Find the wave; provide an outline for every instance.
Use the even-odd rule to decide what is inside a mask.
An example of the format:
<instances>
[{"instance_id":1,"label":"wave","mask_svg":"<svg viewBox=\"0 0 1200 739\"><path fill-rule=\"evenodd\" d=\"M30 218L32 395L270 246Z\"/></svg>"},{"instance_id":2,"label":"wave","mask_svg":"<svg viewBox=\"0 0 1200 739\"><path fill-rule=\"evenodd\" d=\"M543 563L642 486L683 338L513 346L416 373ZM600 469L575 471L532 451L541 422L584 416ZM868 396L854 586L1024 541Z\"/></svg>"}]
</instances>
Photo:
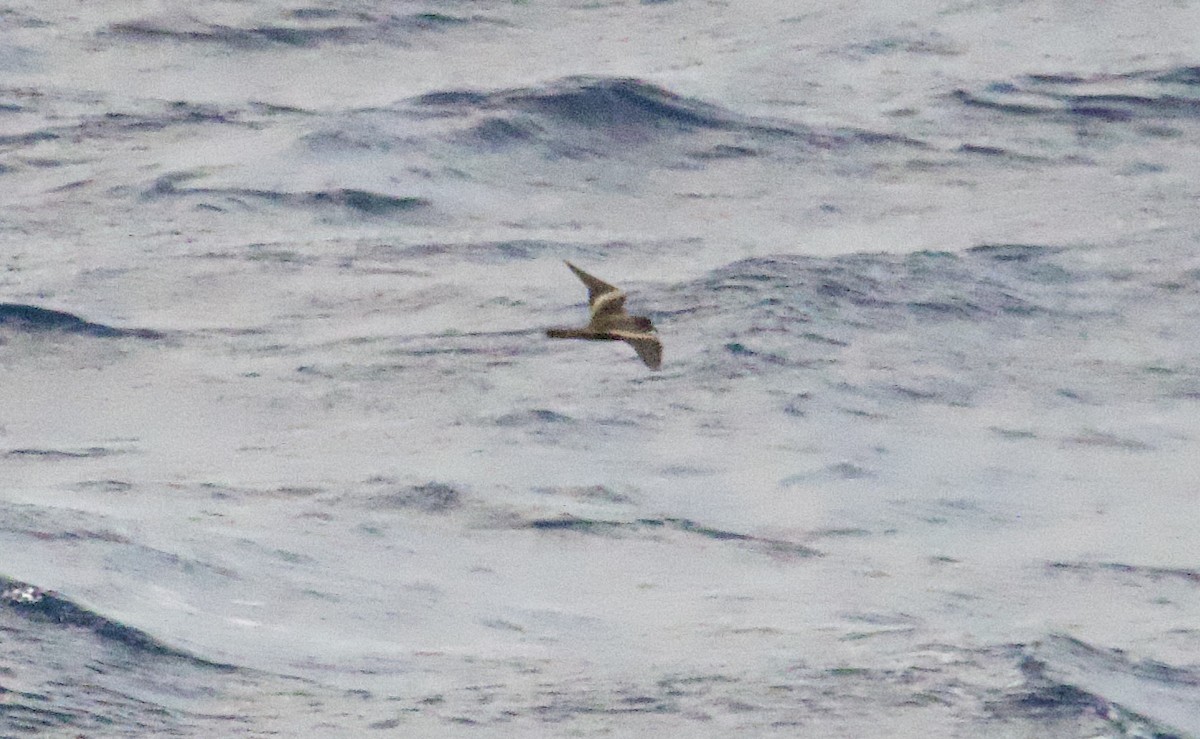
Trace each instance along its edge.
<instances>
[{"instance_id":1,"label":"wave","mask_svg":"<svg viewBox=\"0 0 1200 739\"><path fill-rule=\"evenodd\" d=\"M168 646L142 631L105 617L78 604L55 592L44 590L34 585L0 576L0 606L32 620L85 629L105 640L119 643L139 653L161 657L179 658L192 665L223 670L233 670L238 669L231 665L209 661L175 648Z\"/></svg>"},{"instance_id":2,"label":"wave","mask_svg":"<svg viewBox=\"0 0 1200 739\"><path fill-rule=\"evenodd\" d=\"M632 143L666 134L683 133L705 130L742 132L766 139L800 139L813 144L829 144L842 139L855 139L866 142L918 142L882 133L845 129L839 132L820 133L800 124L755 118L694 98L682 96L659 86L638 79L589 76L576 76L561 79L538 87L484 93L469 91L445 91L426 94L413 100L416 105L437 110L440 114L493 113L474 128L475 136L486 142L526 140L547 124L565 125L604 133ZM752 147L727 146L714 152L716 157L751 156L757 152Z\"/></svg>"},{"instance_id":3,"label":"wave","mask_svg":"<svg viewBox=\"0 0 1200 739\"><path fill-rule=\"evenodd\" d=\"M736 150L748 156L763 151L759 138L799 137L803 131L761 123L706 102L682 96L643 81L625 78L569 77L536 87L485 92L454 90L432 92L409 101L412 111L423 118L435 118L454 129L447 137L452 144L480 154L527 151L549 159L614 159L637 158L640 163L675 163L683 159L715 158ZM693 157L679 146L691 146L700 155Z\"/></svg>"},{"instance_id":4,"label":"wave","mask_svg":"<svg viewBox=\"0 0 1200 739\"><path fill-rule=\"evenodd\" d=\"M14 457L33 458L54 461L95 458L108 456L121 453L121 451L105 447L91 447L79 449L57 449L28 447L11 449L4 454L5 457Z\"/></svg>"},{"instance_id":5,"label":"wave","mask_svg":"<svg viewBox=\"0 0 1200 739\"><path fill-rule=\"evenodd\" d=\"M486 162L484 177L493 177L494 165L530 178L554 180L555 170L547 171L546 162L609 161L633 165L635 174L647 168L698 169L751 159L795 161L858 147L928 148L923 142L891 133L852 128L814 128L798 122L751 116L638 79L595 76L572 76L529 87L495 90L441 89L386 106L353 110L322 123L298 138L304 154L321 158L369 156L373 166L392 160L395 168L413 172L444 172L472 180L478 171L473 165ZM580 179L574 172L566 174L574 185Z\"/></svg>"},{"instance_id":6,"label":"wave","mask_svg":"<svg viewBox=\"0 0 1200 739\"><path fill-rule=\"evenodd\" d=\"M1056 74L1030 75L1011 82L996 82L979 91L955 90L951 97L965 105L1013 115L1041 117L1061 122L1090 120L1111 123L1182 119L1200 119L1200 97L1195 88L1200 87L1200 67L1184 66L1161 70L1086 77Z\"/></svg>"},{"instance_id":7,"label":"wave","mask_svg":"<svg viewBox=\"0 0 1200 739\"><path fill-rule=\"evenodd\" d=\"M72 313L44 308L35 305L16 303L0 303L0 325L17 331L33 333L48 332L83 335L99 338L122 338L127 337L147 339L158 339L163 337L162 333L146 329L126 329L88 321Z\"/></svg>"},{"instance_id":8,"label":"wave","mask_svg":"<svg viewBox=\"0 0 1200 739\"><path fill-rule=\"evenodd\" d=\"M659 130L693 130L699 128L732 129L756 126L751 120L714 105L678 95L660 87L636 79L580 76L566 78L541 87L503 91L487 94L456 92L433 93L419 97L414 102L420 105L462 109L518 111L537 115L543 118L590 128L625 130L641 128ZM781 134L790 132L780 127Z\"/></svg>"},{"instance_id":9,"label":"wave","mask_svg":"<svg viewBox=\"0 0 1200 739\"><path fill-rule=\"evenodd\" d=\"M657 531L672 530L738 546L746 547L773 556L783 558L805 558L822 556L821 552L796 542L762 537L706 526L690 519L676 518L641 518L634 520L602 520L565 515L553 518L536 518L520 522L518 526L544 532L565 532L607 535L625 534L651 536Z\"/></svg>"},{"instance_id":10,"label":"wave","mask_svg":"<svg viewBox=\"0 0 1200 739\"><path fill-rule=\"evenodd\" d=\"M385 491L371 495L367 501L372 508L378 510L413 510L425 513L446 513L462 507L464 496L459 488L443 483L433 482L417 485L401 485L397 481L387 478L377 478L369 481L373 484L385 487Z\"/></svg>"},{"instance_id":11,"label":"wave","mask_svg":"<svg viewBox=\"0 0 1200 739\"><path fill-rule=\"evenodd\" d=\"M206 206L216 210L224 210L231 205L246 206L254 202L303 209L339 209L351 211L357 214L380 217L395 217L425 210L432 206L432 202L424 198L408 196L397 196L360 189L340 188L326 190L294 192L264 189L229 187L182 187L178 184L196 177L195 173L174 173L157 179L142 195L149 199L168 197L199 197L204 200Z\"/></svg>"},{"instance_id":12,"label":"wave","mask_svg":"<svg viewBox=\"0 0 1200 739\"><path fill-rule=\"evenodd\" d=\"M139 630L99 614L58 593L0 575L0 629L5 639L4 677L20 676L15 682L4 678L0 691L0 736L153 736L232 735L242 733L244 714L225 711L231 690L258 689L260 695L270 695L272 687L295 690L297 683L227 664L209 661L168 645Z\"/></svg>"},{"instance_id":13,"label":"wave","mask_svg":"<svg viewBox=\"0 0 1200 739\"><path fill-rule=\"evenodd\" d=\"M1166 737L1179 736L1195 736L1200 730L1200 676L1195 670L1179 668L1149 660L1134 661L1125 652L1097 647L1067 635L1057 634L1027 648L1028 655L1021 666L1031 691L1018 698L1017 707L1040 713L1087 708L1108 716L1111 722L1126 727L1125 735Z\"/></svg>"},{"instance_id":14,"label":"wave","mask_svg":"<svg viewBox=\"0 0 1200 739\"><path fill-rule=\"evenodd\" d=\"M366 44L370 43L403 44L417 34L444 30L476 24L503 24L499 20L480 15L460 16L436 12L424 12L404 14L372 14L365 12L345 13L333 10L301 8L287 13L276 22L253 25L233 25L206 23L195 18L175 16L128 21L111 24L101 35L125 41L215 45L241 49L262 49L276 47L310 48L326 45Z\"/></svg>"},{"instance_id":15,"label":"wave","mask_svg":"<svg viewBox=\"0 0 1200 739\"><path fill-rule=\"evenodd\" d=\"M40 124L29 125L27 130L0 134L0 146L16 149L29 148L51 141L76 142L113 136L122 137L179 126L225 124L240 126L252 125L247 121L257 116L278 114L282 109L255 102L243 109L227 109L214 105L164 100L140 101L125 110L112 109L100 115L80 111L74 117L54 109L52 104L40 100L28 108L29 117L40 117ZM40 167L60 166L71 161L68 156L61 159L39 156L37 160ZM123 104L113 102L113 108ZM0 94L11 91L0 90Z\"/></svg>"},{"instance_id":16,"label":"wave","mask_svg":"<svg viewBox=\"0 0 1200 739\"><path fill-rule=\"evenodd\" d=\"M992 370L1013 348L1001 337L1032 337L1093 315L1096 304L1083 298L1092 292L1089 276L1067 269L1054 247L1031 244L987 244L962 253L852 254L829 258L795 255L750 258L734 262L676 288L676 303L694 306L687 322L704 321L711 339L697 358L697 376L723 381L731 378L795 373L830 386L815 395L814 407L831 407L839 413L879 414L903 404L971 407L990 384L1006 381ZM884 341L893 357L906 356L887 364L865 361L863 351ZM836 468L820 473L824 479L846 479L862 471ZM674 322L651 315L659 325L669 327Z\"/></svg>"},{"instance_id":17,"label":"wave","mask_svg":"<svg viewBox=\"0 0 1200 739\"><path fill-rule=\"evenodd\" d=\"M1135 565L1117 562L1098 562L1054 561L1047 564L1047 569L1057 572L1079 573L1087 576L1106 575L1116 578L1123 577L1151 583L1166 579L1180 581L1193 585L1200 586L1200 570L1196 569L1176 568Z\"/></svg>"},{"instance_id":18,"label":"wave","mask_svg":"<svg viewBox=\"0 0 1200 739\"><path fill-rule=\"evenodd\" d=\"M682 158L696 164L714 160L771 156L781 144L823 150L856 145L884 145L925 146L919 141L892 134L856 129L816 130L803 124L748 116L695 98L687 97L640 79L574 75L534 87L493 91L449 90L431 92L408 101L412 112L423 119L458 120L464 125L452 138L453 142L483 152L507 151L517 147L535 147L550 155L573 158L635 156L643 163L650 147L659 148L672 163ZM683 148L673 151L662 146L678 138Z\"/></svg>"},{"instance_id":19,"label":"wave","mask_svg":"<svg viewBox=\"0 0 1200 739\"><path fill-rule=\"evenodd\" d=\"M1047 258L1058 251L1052 247L1020 244L978 245L961 255L944 252L920 252L909 255L877 254L853 254L826 259L792 255L747 259L719 269L703 280L704 289L714 292L742 292L772 296L757 307L767 313L786 314L800 303L817 312L857 309L857 319L865 325L887 323L888 316L940 321L948 319L976 320L1005 315L1023 316L1052 310L1029 291L1029 283L1066 282L1071 276Z\"/></svg>"}]
</instances>

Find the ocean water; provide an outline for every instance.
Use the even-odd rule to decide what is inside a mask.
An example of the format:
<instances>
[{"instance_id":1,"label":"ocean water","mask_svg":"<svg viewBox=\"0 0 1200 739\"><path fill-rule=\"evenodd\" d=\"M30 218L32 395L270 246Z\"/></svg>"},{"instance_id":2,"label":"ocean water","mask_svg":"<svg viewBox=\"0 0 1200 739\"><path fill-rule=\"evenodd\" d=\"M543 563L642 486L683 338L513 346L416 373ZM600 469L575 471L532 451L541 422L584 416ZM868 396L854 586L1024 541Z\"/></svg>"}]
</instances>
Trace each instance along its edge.
<instances>
[{"instance_id":1,"label":"ocean water","mask_svg":"<svg viewBox=\"0 0 1200 739\"><path fill-rule=\"evenodd\" d=\"M661 1L15 2L0 15L0 735L385 736L1200 737L1200 218L1200 3L912 2L860 7L821 3ZM630 310L653 317L666 350L662 371L650 372L624 344L547 341L545 327L584 323L586 294L563 259L627 290Z\"/></svg>"}]
</instances>

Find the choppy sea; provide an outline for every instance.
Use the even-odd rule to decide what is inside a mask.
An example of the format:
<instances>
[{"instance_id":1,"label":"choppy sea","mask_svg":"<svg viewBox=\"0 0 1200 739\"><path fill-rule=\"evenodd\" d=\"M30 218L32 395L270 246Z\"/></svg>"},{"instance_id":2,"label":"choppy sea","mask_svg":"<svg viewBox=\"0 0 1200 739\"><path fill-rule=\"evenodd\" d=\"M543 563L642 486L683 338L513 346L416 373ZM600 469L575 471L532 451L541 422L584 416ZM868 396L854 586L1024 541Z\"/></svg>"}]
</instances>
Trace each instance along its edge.
<instances>
[{"instance_id":1,"label":"choppy sea","mask_svg":"<svg viewBox=\"0 0 1200 739\"><path fill-rule=\"evenodd\" d=\"M912 1L889 4L695 0L542 0L86 2L19 0L0 8L0 736L197 736L1200 737L1200 2ZM651 372L623 344L547 341L543 329L586 321L586 293L563 259L627 290L630 311L653 318L666 349L662 371Z\"/></svg>"}]
</instances>

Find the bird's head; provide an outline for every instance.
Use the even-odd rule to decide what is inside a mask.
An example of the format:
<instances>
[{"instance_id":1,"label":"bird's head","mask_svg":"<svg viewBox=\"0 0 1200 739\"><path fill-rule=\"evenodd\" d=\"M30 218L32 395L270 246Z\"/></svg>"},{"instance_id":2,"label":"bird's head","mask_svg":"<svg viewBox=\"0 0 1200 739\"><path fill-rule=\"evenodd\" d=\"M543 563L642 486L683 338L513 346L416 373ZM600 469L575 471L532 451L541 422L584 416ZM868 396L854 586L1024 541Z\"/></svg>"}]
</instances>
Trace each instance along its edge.
<instances>
[{"instance_id":1,"label":"bird's head","mask_svg":"<svg viewBox=\"0 0 1200 739\"><path fill-rule=\"evenodd\" d=\"M638 330L643 331L655 331L654 327L650 319L644 316L635 316L633 319Z\"/></svg>"}]
</instances>

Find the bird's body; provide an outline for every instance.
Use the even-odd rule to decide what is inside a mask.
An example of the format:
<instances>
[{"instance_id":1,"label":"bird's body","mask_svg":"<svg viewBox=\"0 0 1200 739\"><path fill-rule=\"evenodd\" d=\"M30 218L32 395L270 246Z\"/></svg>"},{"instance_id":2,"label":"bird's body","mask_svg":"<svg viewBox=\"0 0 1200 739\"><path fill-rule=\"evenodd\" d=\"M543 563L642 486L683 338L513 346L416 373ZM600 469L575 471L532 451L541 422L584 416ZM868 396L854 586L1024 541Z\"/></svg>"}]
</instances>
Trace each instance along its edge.
<instances>
[{"instance_id":1,"label":"bird's body","mask_svg":"<svg viewBox=\"0 0 1200 739\"><path fill-rule=\"evenodd\" d=\"M588 288L591 319L588 325L582 328L557 328L547 330L546 335L551 338L578 339L606 341L625 341L631 345L645 364L655 371L661 367L662 349L661 343L649 318L644 316L631 316L624 309L625 295L621 290L594 277L566 262L568 266Z\"/></svg>"}]
</instances>

